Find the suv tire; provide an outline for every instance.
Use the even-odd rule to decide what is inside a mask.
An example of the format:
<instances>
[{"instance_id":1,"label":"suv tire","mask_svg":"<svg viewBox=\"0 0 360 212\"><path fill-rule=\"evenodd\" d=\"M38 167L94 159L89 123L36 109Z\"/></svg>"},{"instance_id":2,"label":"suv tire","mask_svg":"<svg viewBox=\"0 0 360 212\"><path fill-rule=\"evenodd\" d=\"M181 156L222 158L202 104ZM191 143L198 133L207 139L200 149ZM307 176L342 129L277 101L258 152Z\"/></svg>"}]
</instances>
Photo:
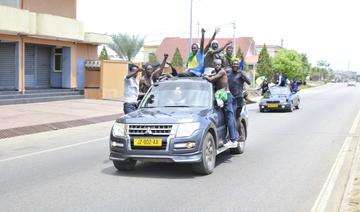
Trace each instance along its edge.
<instances>
[{"instance_id":1,"label":"suv tire","mask_svg":"<svg viewBox=\"0 0 360 212\"><path fill-rule=\"evenodd\" d=\"M194 172L199 173L197 174L207 175L212 173L215 166L216 154L215 142L213 137L211 133L208 132L204 138L203 142L202 143L202 158L201 162L197 163L196 163L192 165Z\"/></svg>"},{"instance_id":2,"label":"suv tire","mask_svg":"<svg viewBox=\"0 0 360 212\"><path fill-rule=\"evenodd\" d=\"M128 159L124 161L117 161L115 160L113 161L114 167L120 171L129 171L134 170L135 166L137 161L132 159Z\"/></svg>"}]
</instances>

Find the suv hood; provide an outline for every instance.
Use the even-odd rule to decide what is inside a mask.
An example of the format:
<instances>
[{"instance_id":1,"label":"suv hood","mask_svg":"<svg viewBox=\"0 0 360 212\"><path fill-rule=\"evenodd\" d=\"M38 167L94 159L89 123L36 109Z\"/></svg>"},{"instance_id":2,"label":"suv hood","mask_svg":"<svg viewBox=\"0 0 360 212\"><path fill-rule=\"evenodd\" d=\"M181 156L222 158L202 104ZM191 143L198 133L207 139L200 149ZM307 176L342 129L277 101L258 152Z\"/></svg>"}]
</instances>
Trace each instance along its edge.
<instances>
[{"instance_id":1,"label":"suv hood","mask_svg":"<svg viewBox=\"0 0 360 212\"><path fill-rule=\"evenodd\" d=\"M135 124L147 124L152 123L163 124L171 124L184 123L200 121L201 118L205 117L209 110L210 109L198 108L143 108L123 116L116 121L120 123Z\"/></svg>"}]
</instances>

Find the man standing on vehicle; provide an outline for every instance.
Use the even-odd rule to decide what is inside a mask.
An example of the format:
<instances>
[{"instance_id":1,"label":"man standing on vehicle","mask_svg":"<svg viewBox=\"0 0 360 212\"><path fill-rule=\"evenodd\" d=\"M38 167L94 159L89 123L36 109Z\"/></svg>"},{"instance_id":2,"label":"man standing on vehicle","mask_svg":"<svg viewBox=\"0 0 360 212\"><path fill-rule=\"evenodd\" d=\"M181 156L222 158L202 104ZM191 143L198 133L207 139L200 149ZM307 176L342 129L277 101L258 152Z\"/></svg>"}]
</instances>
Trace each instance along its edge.
<instances>
[{"instance_id":1,"label":"man standing on vehicle","mask_svg":"<svg viewBox=\"0 0 360 212\"><path fill-rule=\"evenodd\" d=\"M214 68L212 65L214 60L217 59L219 59L223 61L224 59L223 55L221 55L221 53L226 47L232 43L231 41L230 41L221 48L219 48L219 44L217 40L212 40L210 49L206 52L205 61L205 69L204 74L207 75L211 75ZM217 32L215 31L213 38L214 38Z\"/></svg>"},{"instance_id":2,"label":"man standing on vehicle","mask_svg":"<svg viewBox=\"0 0 360 212\"><path fill-rule=\"evenodd\" d=\"M230 45L226 47L224 58L225 56L225 58L223 62L223 65L226 71L230 70L232 68L233 52L233 47L234 46Z\"/></svg>"},{"instance_id":3,"label":"man standing on vehicle","mask_svg":"<svg viewBox=\"0 0 360 212\"><path fill-rule=\"evenodd\" d=\"M147 64L145 65L145 69L144 76L142 76L139 87L140 94L138 98L140 100L141 100L152 84L158 80L161 75L165 65L168 55L166 54L164 54L164 58L159 68L158 68L154 71L153 65L149 64Z\"/></svg>"},{"instance_id":4,"label":"man standing on vehicle","mask_svg":"<svg viewBox=\"0 0 360 212\"><path fill-rule=\"evenodd\" d=\"M192 53L190 53L190 56L188 60L188 69L185 71L176 75L179 77L200 77L204 72L204 41L205 29L202 29L201 31L202 35L200 45L200 49L197 43L192 44ZM196 64L195 62L196 59Z\"/></svg>"},{"instance_id":5,"label":"man standing on vehicle","mask_svg":"<svg viewBox=\"0 0 360 212\"><path fill-rule=\"evenodd\" d=\"M138 73L141 69L137 68L139 67L133 64L129 64L129 71L124 81L125 81L124 85L125 95L125 101L123 107L124 113L127 114L136 110L137 108L137 99L139 95L139 82L137 78L138 74Z\"/></svg>"},{"instance_id":6,"label":"man standing on vehicle","mask_svg":"<svg viewBox=\"0 0 360 212\"><path fill-rule=\"evenodd\" d=\"M214 64L215 74L210 76L205 75L204 78L205 79L210 82L214 84L216 91L215 95L226 92L227 93L227 97L222 108L225 116L228 129L229 133L230 142L229 142L224 145L231 148L237 147L236 126L235 118L233 110L233 98L231 94L228 90L228 80L226 72L222 67L222 62L220 59L216 59L215 61L214 59ZM222 96L221 94L218 96Z\"/></svg>"},{"instance_id":7,"label":"man standing on vehicle","mask_svg":"<svg viewBox=\"0 0 360 212\"><path fill-rule=\"evenodd\" d=\"M240 70L239 65L239 59L234 59L232 63L232 70L228 73L227 78L228 76L228 81L229 89L234 99L232 106L234 112L234 116L235 122L240 115L243 105L243 98L244 98L243 94L244 82L250 85L251 83L250 79L248 78L244 72L244 71ZM245 132L240 132L239 138L245 140L244 134L245 136Z\"/></svg>"}]
</instances>

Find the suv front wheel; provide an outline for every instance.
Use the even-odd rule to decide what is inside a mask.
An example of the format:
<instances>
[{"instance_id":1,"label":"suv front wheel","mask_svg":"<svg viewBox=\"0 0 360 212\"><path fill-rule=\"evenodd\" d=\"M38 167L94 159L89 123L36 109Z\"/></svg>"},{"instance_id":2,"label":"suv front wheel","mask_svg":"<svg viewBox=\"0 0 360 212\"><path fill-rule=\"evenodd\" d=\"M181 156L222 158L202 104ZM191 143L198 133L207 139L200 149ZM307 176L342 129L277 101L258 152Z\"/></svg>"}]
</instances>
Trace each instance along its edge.
<instances>
[{"instance_id":1,"label":"suv front wheel","mask_svg":"<svg viewBox=\"0 0 360 212\"><path fill-rule=\"evenodd\" d=\"M212 173L215 166L216 155L216 151L215 142L213 137L211 133L208 132L205 137L202 143L202 161L198 163L193 164L193 170L197 173L205 175L211 174Z\"/></svg>"},{"instance_id":2,"label":"suv front wheel","mask_svg":"<svg viewBox=\"0 0 360 212\"><path fill-rule=\"evenodd\" d=\"M115 160L113 161L114 167L120 171L129 171L134 170L135 166L137 161L136 160L128 159L124 161L117 161Z\"/></svg>"}]
</instances>

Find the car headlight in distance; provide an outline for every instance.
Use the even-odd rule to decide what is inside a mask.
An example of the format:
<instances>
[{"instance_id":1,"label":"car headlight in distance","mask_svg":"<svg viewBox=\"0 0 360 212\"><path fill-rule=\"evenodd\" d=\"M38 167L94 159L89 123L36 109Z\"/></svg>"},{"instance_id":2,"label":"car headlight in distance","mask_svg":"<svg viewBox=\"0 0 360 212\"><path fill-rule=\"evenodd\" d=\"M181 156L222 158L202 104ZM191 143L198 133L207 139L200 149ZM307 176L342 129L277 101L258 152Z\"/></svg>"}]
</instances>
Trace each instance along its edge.
<instances>
[{"instance_id":1,"label":"car headlight in distance","mask_svg":"<svg viewBox=\"0 0 360 212\"><path fill-rule=\"evenodd\" d=\"M122 123L119 123L115 122L113 126L112 133L113 136L116 137L122 137L126 135L126 125Z\"/></svg>"},{"instance_id":2,"label":"car headlight in distance","mask_svg":"<svg viewBox=\"0 0 360 212\"><path fill-rule=\"evenodd\" d=\"M200 127L200 123L198 122L194 122L192 123L183 123L178 125L177 134L176 132L176 137L185 137L190 136Z\"/></svg>"}]
</instances>

